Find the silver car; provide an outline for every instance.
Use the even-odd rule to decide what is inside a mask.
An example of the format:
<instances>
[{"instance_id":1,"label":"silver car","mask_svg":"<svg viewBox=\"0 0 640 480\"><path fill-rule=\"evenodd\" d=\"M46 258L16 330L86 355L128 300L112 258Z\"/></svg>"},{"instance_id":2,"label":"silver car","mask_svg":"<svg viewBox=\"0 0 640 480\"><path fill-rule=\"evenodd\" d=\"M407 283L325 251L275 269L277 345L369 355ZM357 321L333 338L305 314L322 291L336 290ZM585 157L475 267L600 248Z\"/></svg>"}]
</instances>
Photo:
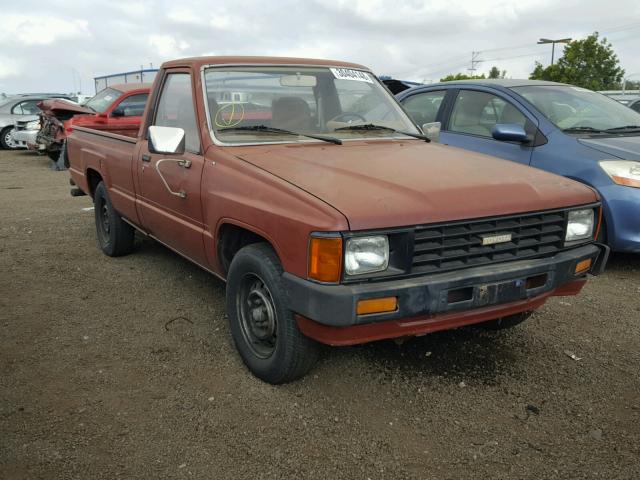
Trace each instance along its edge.
<instances>
[{"instance_id":1,"label":"silver car","mask_svg":"<svg viewBox=\"0 0 640 480\"><path fill-rule=\"evenodd\" d=\"M63 98L68 99L69 97L65 95L51 94L52 95L20 95L10 97L0 100L0 148L7 149L21 148L22 145L13 140L13 132L15 127L15 123L19 121L24 121L28 122L38 120L40 111L37 105L40 101L50 98Z\"/></svg>"}]
</instances>

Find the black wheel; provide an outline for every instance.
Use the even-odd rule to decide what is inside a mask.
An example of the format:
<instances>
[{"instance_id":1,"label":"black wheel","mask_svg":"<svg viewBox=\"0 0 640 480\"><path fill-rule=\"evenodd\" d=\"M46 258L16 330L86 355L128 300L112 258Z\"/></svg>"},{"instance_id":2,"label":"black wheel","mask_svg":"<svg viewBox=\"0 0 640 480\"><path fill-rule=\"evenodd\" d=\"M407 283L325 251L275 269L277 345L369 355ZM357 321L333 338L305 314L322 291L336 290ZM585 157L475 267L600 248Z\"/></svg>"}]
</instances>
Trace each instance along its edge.
<instances>
[{"instance_id":1,"label":"black wheel","mask_svg":"<svg viewBox=\"0 0 640 480\"><path fill-rule=\"evenodd\" d=\"M54 163L58 162L59 158L61 153L60 150L47 150L47 152L46 152L48 156Z\"/></svg>"},{"instance_id":2,"label":"black wheel","mask_svg":"<svg viewBox=\"0 0 640 480\"><path fill-rule=\"evenodd\" d=\"M94 195L94 205L97 234L99 246L106 255L114 257L128 254L133 250L134 238L134 229L130 225L123 221L121 217L114 209L111 203L104 183L100 182L96 188Z\"/></svg>"},{"instance_id":3,"label":"black wheel","mask_svg":"<svg viewBox=\"0 0 640 480\"><path fill-rule=\"evenodd\" d=\"M311 369L317 360L320 348L318 344L301 333L298 328L293 313L286 306L286 294L282 280L283 269L277 256L270 246L262 243L245 246L236 254L231 263L227 279L226 300L231 332L237 349L244 363L255 376L270 384L282 384L299 378Z\"/></svg>"},{"instance_id":4,"label":"black wheel","mask_svg":"<svg viewBox=\"0 0 640 480\"><path fill-rule=\"evenodd\" d=\"M506 329L511 328L523 322L529 318L533 313L532 311L527 311L516 314L496 319L491 321L485 322L478 324L478 326L484 329L493 331L502 330Z\"/></svg>"},{"instance_id":5,"label":"black wheel","mask_svg":"<svg viewBox=\"0 0 640 480\"><path fill-rule=\"evenodd\" d=\"M17 148L16 142L13 140L12 135L14 129L13 125L5 128L0 131L0 146L4 149L13 149Z\"/></svg>"}]
</instances>

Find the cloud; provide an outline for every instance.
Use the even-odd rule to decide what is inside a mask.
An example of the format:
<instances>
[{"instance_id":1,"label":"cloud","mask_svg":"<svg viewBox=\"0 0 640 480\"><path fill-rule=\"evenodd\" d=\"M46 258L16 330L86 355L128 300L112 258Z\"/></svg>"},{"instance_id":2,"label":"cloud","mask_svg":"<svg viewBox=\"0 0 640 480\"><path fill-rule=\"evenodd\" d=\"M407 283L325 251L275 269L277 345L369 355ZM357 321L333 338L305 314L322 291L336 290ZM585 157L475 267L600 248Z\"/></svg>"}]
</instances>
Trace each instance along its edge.
<instances>
[{"instance_id":1,"label":"cloud","mask_svg":"<svg viewBox=\"0 0 640 480\"><path fill-rule=\"evenodd\" d=\"M41 46L51 44L62 38L68 39L81 37L85 38L90 35L87 21L82 19L65 20L61 18L35 14L3 14L2 19L2 29L0 29L0 42L4 45L9 46L13 44L18 44L30 46L35 45Z\"/></svg>"},{"instance_id":2,"label":"cloud","mask_svg":"<svg viewBox=\"0 0 640 480\"><path fill-rule=\"evenodd\" d=\"M11 58L4 55L0 55L0 78L15 77L22 73L23 68L22 63L17 59Z\"/></svg>"},{"instance_id":3,"label":"cloud","mask_svg":"<svg viewBox=\"0 0 640 480\"><path fill-rule=\"evenodd\" d=\"M482 0L280 0L276 2L223 0L114 0L100 5L84 0L21 0L4 4L2 13L0 74L5 92L48 90L71 91L76 70L82 77L82 85L92 90L94 76L134 70L151 63L155 66L168 59L214 53L218 55L270 55L316 57L351 61L369 66L377 73L415 80L436 80L450 73L467 72L473 51L481 51L478 73L487 72L494 64L513 78L528 76L537 60L547 63L550 59L550 47L535 44L540 36L581 37L598 30L607 35L628 74L640 72L640 58L637 53L640 24L624 30L614 28L629 25L640 16L640 1L620 0L615 8L604 9L600 0Z\"/></svg>"},{"instance_id":4,"label":"cloud","mask_svg":"<svg viewBox=\"0 0 640 480\"><path fill-rule=\"evenodd\" d=\"M174 37L170 35L151 35L148 40L149 45L155 49L160 57L165 58L179 56L183 52L189 48L189 44L183 40L178 40Z\"/></svg>"}]
</instances>

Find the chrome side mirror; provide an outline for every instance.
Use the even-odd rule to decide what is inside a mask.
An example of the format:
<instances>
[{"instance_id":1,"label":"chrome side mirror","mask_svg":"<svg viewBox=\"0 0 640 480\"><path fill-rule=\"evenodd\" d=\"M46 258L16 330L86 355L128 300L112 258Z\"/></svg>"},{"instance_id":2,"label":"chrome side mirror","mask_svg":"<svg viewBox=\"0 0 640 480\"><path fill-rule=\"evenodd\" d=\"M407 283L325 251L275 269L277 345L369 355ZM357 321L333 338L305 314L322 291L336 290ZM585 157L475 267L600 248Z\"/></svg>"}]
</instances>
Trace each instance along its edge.
<instances>
[{"instance_id":1,"label":"chrome side mirror","mask_svg":"<svg viewBox=\"0 0 640 480\"><path fill-rule=\"evenodd\" d=\"M429 138L432 142L439 143L439 136L441 128L441 122L430 122L422 125L422 129L425 136Z\"/></svg>"},{"instance_id":2,"label":"chrome side mirror","mask_svg":"<svg viewBox=\"0 0 640 480\"><path fill-rule=\"evenodd\" d=\"M148 130L148 148L151 153L170 154L182 154L185 150L185 131L181 128L158 126L150 126Z\"/></svg>"}]
</instances>

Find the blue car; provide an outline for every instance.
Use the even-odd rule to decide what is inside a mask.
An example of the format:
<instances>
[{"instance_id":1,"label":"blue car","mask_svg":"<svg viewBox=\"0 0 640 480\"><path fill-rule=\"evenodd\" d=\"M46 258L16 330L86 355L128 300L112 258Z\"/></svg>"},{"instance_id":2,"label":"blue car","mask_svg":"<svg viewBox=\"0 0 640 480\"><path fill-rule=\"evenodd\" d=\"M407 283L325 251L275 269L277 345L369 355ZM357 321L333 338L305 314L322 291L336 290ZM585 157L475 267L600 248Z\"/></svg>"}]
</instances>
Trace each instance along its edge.
<instances>
[{"instance_id":1,"label":"blue car","mask_svg":"<svg viewBox=\"0 0 640 480\"><path fill-rule=\"evenodd\" d=\"M595 188L601 195L604 208L604 222L599 235L599 241L608 243L613 250L640 253L640 113L600 94L586 89L559 83L529 80L503 80L455 81L411 88L398 94L397 98L418 125L441 123L439 138L441 143L492 155L572 178Z\"/></svg>"}]
</instances>

